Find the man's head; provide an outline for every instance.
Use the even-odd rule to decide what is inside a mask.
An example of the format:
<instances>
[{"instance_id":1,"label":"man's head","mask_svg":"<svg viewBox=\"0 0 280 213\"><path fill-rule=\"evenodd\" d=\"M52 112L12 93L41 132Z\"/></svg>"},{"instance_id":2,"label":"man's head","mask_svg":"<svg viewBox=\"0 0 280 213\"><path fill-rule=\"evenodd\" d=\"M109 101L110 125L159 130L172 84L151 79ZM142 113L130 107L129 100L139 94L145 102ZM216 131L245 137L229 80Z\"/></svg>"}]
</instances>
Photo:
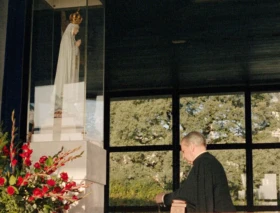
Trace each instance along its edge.
<instances>
[{"instance_id":1,"label":"man's head","mask_svg":"<svg viewBox=\"0 0 280 213\"><path fill-rule=\"evenodd\" d=\"M204 136L200 133L196 131L192 131L182 138L181 143L181 149L183 156L183 157L187 162L191 164L198 155L203 152L206 151L206 140Z\"/></svg>"}]
</instances>

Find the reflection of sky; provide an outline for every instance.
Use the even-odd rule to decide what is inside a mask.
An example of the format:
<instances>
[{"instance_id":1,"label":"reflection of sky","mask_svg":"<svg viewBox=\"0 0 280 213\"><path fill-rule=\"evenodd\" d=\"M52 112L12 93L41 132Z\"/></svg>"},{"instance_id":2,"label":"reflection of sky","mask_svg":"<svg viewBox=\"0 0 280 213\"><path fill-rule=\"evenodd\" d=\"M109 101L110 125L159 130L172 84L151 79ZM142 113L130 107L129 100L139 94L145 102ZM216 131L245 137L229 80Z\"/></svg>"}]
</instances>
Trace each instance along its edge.
<instances>
[{"instance_id":1,"label":"reflection of sky","mask_svg":"<svg viewBox=\"0 0 280 213\"><path fill-rule=\"evenodd\" d=\"M89 100L88 98L86 101L86 113L87 111L86 118L86 130L87 134L86 135L87 139L88 139L101 144L103 147L103 107L104 103L103 100L103 96L97 96L96 99Z\"/></svg>"}]
</instances>

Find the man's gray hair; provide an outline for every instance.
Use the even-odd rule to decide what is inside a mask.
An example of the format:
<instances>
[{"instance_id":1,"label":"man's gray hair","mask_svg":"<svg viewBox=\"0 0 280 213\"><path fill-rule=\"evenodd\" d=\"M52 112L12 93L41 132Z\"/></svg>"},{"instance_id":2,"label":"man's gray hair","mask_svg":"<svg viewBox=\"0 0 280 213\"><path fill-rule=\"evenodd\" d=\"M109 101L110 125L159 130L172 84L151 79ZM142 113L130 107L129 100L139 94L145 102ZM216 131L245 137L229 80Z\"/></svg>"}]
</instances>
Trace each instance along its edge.
<instances>
[{"instance_id":1,"label":"man's gray hair","mask_svg":"<svg viewBox=\"0 0 280 213\"><path fill-rule=\"evenodd\" d=\"M181 143L181 144L186 145L187 145L187 146L191 144L198 145L202 145L206 147L207 146L205 136L204 138L203 134L197 131L194 131L190 132L185 136L182 138Z\"/></svg>"}]
</instances>

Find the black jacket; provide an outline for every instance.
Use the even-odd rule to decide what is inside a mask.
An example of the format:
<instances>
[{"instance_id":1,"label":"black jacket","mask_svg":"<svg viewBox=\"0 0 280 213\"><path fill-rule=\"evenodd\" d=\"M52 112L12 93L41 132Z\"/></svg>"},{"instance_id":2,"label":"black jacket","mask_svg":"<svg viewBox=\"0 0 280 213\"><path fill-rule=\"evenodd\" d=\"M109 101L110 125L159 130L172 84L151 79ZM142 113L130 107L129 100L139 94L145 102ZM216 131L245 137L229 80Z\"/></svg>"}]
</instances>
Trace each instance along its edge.
<instances>
[{"instance_id":1,"label":"black jacket","mask_svg":"<svg viewBox=\"0 0 280 213\"><path fill-rule=\"evenodd\" d=\"M193 166L186 180L182 182L181 187L174 192L164 195L164 205L171 205L173 199L185 200L187 203L187 212L235 212L236 210L232 202L229 191L227 178L224 170L221 164L214 156L207 152L205 152L197 157L193 162Z\"/></svg>"}]
</instances>

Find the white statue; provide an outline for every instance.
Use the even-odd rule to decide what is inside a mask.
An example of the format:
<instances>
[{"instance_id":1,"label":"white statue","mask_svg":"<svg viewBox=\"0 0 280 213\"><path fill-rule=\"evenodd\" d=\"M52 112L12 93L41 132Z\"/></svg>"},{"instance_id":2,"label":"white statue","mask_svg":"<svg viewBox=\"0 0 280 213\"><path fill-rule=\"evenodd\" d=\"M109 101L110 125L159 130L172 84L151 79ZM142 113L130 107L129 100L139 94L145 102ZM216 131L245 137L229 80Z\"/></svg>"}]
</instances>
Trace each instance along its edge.
<instances>
[{"instance_id":1,"label":"white statue","mask_svg":"<svg viewBox=\"0 0 280 213\"><path fill-rule=\"evenodd\" d=\"M63 89L65 84L76 83L79 81L79 76L80 56L79 47L81 44L81 39L77 40L74 38L79 31L79 25L82 21L82 17L80 15L78 10L75 14L71 14L69 18L70 22L67 27L63 34L60 45L59 54L56 73L54 85L55 91L53 95L53 99L55 102L55 117L61 117L62 111Z\"/></svg>"}]
</instances>

